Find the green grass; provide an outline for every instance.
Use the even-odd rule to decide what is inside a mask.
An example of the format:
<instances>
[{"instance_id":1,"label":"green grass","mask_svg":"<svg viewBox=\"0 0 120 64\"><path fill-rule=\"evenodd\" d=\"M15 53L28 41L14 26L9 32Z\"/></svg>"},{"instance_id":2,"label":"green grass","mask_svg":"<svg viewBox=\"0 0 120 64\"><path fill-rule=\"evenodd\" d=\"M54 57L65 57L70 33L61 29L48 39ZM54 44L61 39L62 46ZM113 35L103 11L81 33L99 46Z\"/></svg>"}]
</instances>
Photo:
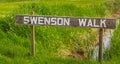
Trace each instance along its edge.
<instances>
[{"instance_id":1,"label":"green grass","mask_svg":"<svg viewBox=\"0 0 120 64\"><path fill-rule=\"evenodd\" d=\"M119 45L120 41L120 38L119 40L120 36L120 24L119 24L116 29L114 33L112 40L111 38L112 45L111 50L109 52L112 57L108 63L111 64L116 64L120 63L120 61L117 59L120 59L120 43Z\"/></svg>"},{"instance_id":2,"label":"green grass","mask_svg":"<svg viewBox=\"0 0 120 64\"><path fill-rule=\"evenodd\" d=\"M64 3L63 3L63 0L62 0L58 2L58 1L55 0L52 0L52 1L44 1L44 0L41 0L39 1L39 0L37 0L37 3L39 3L40 2L41 5L41 3L45 5L47 4L48 5L49 4L49 5L59 5L60 6L60 4L62 5L62 4L69 4L69 5L74 4L75 6L79 8L80 7L80 8L84 8L83 11L84 11L85 8L90 7L91 5L95 5L95 6L104 2L103 0L96 1L94 2L94 0L88 0L87 2L86 0L73 1L71 0L71 1L65 0ZM4 2L2 2L2 0L1 0L1 3L0 3L0 17L4 17L10 14L14 9L17 9L19 5L24 4L24 3L32 3L32 1L21 1L20 2L15 0L10 2L6 0L3 0ZM86 12L90 10L86 10ZM34 1L36 3L36 1ZM97 4L95 5L95 4ZM54 3L54 4L53 3ZM101 6L101 5L100 5ZM94 7L94 6L93 6ZM75 11L76 12L76 11ZM91 11L92 12L92 11ZM94 11L93 11L94 12ZM89 15L89 14L88 15Z\"/></svg>"},{"instance_id":3,"label":"green grass","mask_svg":"<svg viewBox=\"0 0 120 64\"><path fill-rule=\"evenodd\" d=\"M0 3L0 17L4 17L8 15L16 8L17 8L19 3Z\"/></svg>"},{"instance_id":4,"label":"green grass","mask_svg":"<svg viewBox=\"0 0 120 64\"><path fill-rule=\"evenodd\" d=\"M96 35L93 34L92 29L88 28L81 28L65 27L61 27L43 26L37 26L35 27L36 43L35 42L36 48L36 53L34 57L30 56L30 26L20 25L16 25L15 20L16 13L17 14L28 14L28 16L33 9L35 13L35 15L42 15L61 16L69 16L88 17L105 17L106 13L105 12L106 8L105 7L105 2L108 0L98 0L100 1L92 0L87 0L71 1L65 0L63 3L63 0L59 1L59 2L54 0L50 1L46 1L42 0L42 1L33 2L29 1L17 2L16 1L7 3L7 2L0 3L0 17L1 15L0 22L0 63L3 64L98 64L98 62L94 60L89 59L83 60L78 59L66 56L63 55L66 54L70 51L75 53L78 48L81 47L84 49L88 46L94 42L95 38ZM109 62L108 60L108 64L110 64ZM4 15L4 17L1 16Z\"/></svg>"}]
</instances>

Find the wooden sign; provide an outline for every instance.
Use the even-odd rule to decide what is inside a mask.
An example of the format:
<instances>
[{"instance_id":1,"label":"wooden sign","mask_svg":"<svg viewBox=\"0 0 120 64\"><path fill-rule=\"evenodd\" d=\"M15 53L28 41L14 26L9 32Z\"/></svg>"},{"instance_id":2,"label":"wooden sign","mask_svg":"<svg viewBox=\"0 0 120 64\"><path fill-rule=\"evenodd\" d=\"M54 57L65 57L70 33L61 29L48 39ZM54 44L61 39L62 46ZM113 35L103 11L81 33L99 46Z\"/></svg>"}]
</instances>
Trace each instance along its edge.
<instances>
[{"instance_id":1,"label":"wooden sign","mask_svg":"<svg viewBox=\"0 0 120 64\"><path fill-rule=\"evenodd\" d=\"M16 22L17 24L32 25L42 25L47 26L45 25L54 26L66 26L81 27L96 28L105 28L114 29L116 24L116 20L114 19L99 18L85 18L71 17L62 17L48 16L35 16L21 15L17 15L16 18Z\"/></svg>"},{"instance_id":2,"label":"wooden sign","mask_svg":"<svg viewBox=\"0 0 120 64\"><path fill-rule=\"evenodd\" d=\"M34 14L33 12L32 15L28 16L30 15L16 15L16 23L18 24L31 25L31 53L34 57L35 51L35 32L34 25L47 26L68 26L79 27L94 28L100 28L99 31L99 56L98 58L100 63L102 60L102 55L103 57L102 51L102 47L103 33L103 28L111 29L115 29L116 25L116 20L114 19L100 18L85 18L71 17L65 17L51 16L33 16Z\"/></svg>"}]
</instances>

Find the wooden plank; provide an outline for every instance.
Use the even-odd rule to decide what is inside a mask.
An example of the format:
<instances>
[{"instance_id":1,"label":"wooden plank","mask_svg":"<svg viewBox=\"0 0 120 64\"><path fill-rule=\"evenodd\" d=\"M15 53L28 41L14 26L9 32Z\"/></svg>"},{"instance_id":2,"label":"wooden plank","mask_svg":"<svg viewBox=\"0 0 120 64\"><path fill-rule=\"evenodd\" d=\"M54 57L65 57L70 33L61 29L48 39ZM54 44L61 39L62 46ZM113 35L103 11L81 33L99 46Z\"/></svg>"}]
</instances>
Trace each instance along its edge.
<instances>
[{"instance_id":1,"label":"wooden plank","mask_svg":"<svg viewBox=\"0 0 120 64\"><path fill-rule=\"evenodd\" d=\"M48 26L66 26L79 27L94 28L101 28L114 29L116 26L116 19L112 19L102 18L85 18L71 17L59 17L55 16L57 17L53 16L35 16L21 15L17 15L16 18L16 22L17 24L32 25Z\"/></svg>"},{"instance_id":2,"label":"wooden plank","mask_svg":"<svg viewBox=\"0 0 120 64\"><path fill-rule=\"evenodd\" d=\"M102 52L102 48L103 36L103 29L101 27L99 30L99 55L98 59L100 63L102 60L103 55Z\"/></svg>"}]
</instances>

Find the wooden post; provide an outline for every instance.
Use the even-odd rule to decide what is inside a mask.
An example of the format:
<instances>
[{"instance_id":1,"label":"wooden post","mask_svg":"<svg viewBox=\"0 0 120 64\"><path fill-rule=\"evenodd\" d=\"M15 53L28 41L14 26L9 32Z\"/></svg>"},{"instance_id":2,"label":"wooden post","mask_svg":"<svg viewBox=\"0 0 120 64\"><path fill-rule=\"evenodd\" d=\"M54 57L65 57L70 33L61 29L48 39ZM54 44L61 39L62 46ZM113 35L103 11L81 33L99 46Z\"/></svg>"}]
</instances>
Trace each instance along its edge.
<instances>
[{"instance_id":1,"label":"wooden post","mask_svg":"<svg viewBox=\"0 0 120 64\"><path fill-rule=\"evenodd\" d=\"M102 60L102 55L103 57L102 50L102 44L103 40L102 42L103 38L103 28L100 28L99 31L99 55L98 59L100 63Z\"/></svg>"},{"instance_id":2,"label":"wooden post","mask_svg":"<svg viewBox=\"0 0 120 64\"><path fill-rule=\"evenodd\" d=\"M34 56L35 54L35 26L33 25L29 26L31 27L31 55ZM34 12L32 10L31 15L34 15Z\"/></svg>"}]
</instances>

